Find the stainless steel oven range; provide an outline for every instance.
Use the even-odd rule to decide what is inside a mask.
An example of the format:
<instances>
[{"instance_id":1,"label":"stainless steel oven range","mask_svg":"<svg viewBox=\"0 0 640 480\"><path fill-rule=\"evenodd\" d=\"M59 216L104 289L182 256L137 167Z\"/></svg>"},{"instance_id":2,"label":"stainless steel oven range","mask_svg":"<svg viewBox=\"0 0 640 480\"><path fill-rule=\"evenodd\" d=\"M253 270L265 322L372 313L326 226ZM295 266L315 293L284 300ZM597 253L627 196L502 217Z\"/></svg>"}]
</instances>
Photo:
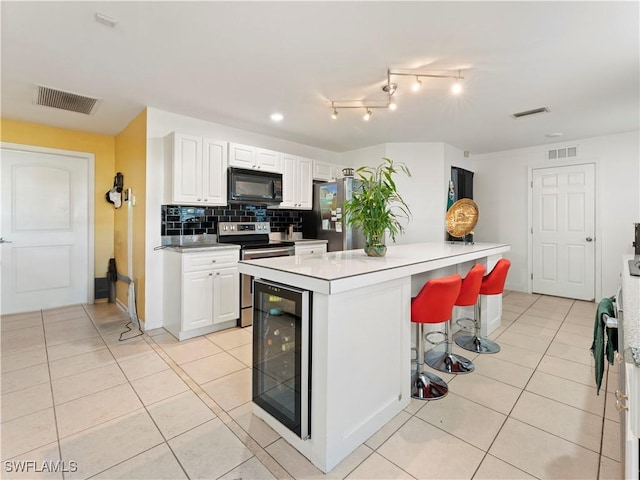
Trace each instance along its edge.
<instances>
[{"instance_id":1,"label":"stainless steel oven range","mask_svg":"<svg viewBox=\"0 0 640 480\"><path fill-rule=\"evenodd\" d=\"M286 242L270 240L269 236L271 231L269 222L218 222L218 243L228 243L240 245L240 260L247 260L283 256L291 256L295 254L295 246L293 242ZM252 325L252 298L253 292L252 277L248 275L240 275L240 305L241 313L238 323L239 327L246 327Z\"/></svg>"}]
</instances>

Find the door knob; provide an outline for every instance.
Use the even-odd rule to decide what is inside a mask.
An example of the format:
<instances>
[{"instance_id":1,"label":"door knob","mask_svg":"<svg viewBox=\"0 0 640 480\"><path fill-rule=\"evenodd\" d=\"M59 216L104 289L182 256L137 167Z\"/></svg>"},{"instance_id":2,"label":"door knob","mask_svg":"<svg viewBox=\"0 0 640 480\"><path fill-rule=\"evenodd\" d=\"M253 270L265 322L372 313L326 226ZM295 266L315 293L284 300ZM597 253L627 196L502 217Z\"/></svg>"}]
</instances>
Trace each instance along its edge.
<instances>
[{"instance_id":1,"label":"door knob","mask_svg":"<svg viewBox=\"0 0 640 480\"><path fill-rule=\"evenodd\" d=\"M5 240L4 238L0 237L0 244L7 243L14 243L11 241Z\"/></svg>"},{"instance_id":2,"label":"door knob","mask_svg":"<svg viewBox=\"0 0 640 480\"><path fill-rule=\"evenodd\" d=\"M586 240L587 242L591 242L593 241L592 237L587 237Z\"/></svg>"}]
</instances>

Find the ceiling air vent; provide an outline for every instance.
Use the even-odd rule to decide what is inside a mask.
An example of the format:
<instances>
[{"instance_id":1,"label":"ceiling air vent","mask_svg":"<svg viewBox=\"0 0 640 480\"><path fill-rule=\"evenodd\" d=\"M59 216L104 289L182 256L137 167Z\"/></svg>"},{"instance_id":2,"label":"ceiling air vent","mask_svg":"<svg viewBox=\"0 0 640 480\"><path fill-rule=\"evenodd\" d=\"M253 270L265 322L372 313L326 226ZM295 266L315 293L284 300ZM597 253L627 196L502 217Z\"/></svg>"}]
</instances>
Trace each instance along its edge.
<instances>
[{"instance_id":1,"label":"ceiling air vent","mask_svg":"<svg viewBox=\"0 0 640 480\"><path fill-rule=\"evenodd\" d=\"M549 112L549 109L546 107L540 107L542 108L538 108L530 110L519 112L512 114L512 117L516 119L537 114Z\"/></svg>"},{"instance_id":2,"label":"ceiling air vent","mask_svg":"<svg viewBox=\"0 0 640 480\"><path fill-rule=\"evenodd\" d=\"M90 115L100 101L98 99L59 90L39 85L36 85L34 95L34 104L61 109L74 112Z\"/></svg>"}]
</instances>

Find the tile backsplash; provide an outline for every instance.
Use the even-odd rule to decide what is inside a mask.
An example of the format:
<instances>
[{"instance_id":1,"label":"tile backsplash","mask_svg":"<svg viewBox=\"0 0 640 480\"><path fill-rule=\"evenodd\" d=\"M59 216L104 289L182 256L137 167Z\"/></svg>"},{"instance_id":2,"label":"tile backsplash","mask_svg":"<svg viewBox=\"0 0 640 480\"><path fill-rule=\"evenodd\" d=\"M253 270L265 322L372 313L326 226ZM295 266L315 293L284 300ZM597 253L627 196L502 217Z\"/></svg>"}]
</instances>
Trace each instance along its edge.
<instances>
[{"instance_id":1,"label":"tile backsplash","mask_svg":"<svg viewBox=\"0 0 640 480\"><path fill-rule=\"evenodd\" d=\"M302 223L301 212L296 210L287 210L267 209L265 205L252 205L239 204L223 207L202 207L171 205L162 205L161 218L161 235L190 235L217 234L217 225L218 221L235 222L264 221L270 222L272 232L286 232L290 224L294 226L294 232L302 232Z\"/></svg>"}]
</instances>

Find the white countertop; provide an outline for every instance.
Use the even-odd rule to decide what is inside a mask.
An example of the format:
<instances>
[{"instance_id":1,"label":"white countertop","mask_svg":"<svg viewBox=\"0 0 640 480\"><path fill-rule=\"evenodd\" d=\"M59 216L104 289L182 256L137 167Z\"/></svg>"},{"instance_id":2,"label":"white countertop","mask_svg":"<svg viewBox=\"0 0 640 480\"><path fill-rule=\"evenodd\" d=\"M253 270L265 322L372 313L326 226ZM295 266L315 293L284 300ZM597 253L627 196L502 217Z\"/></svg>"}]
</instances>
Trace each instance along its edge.
<instances>
[{"instance_id":1,"label":"white countertop","mask_svg":"<svg viewBox=\"0 0 640 480\"><path fill-rule=\"evenodd\" d=\"M205 235L164 236L161 238L162 246L155 249L162 248L182 253L207 251L216 250L238 250L240 247L234 244L220 243L217 242L217 236L204 234Z\"/></svg>"},{"instance_id":2,"label":"white countertop","mask_svg":"<svg viewBox=\"0 0 640 480\"><path fill-rule=\"evenodd\" d=\"M493 255L501 254L510 250L510 246L506 244L477 243L472 245L453 244L445 242L431 242L402 245L390 245L385 257L368 257L362 249L327 253L310 256L295 256L239 261L240 273L247 274L326 294L349 290L363 286L412 275Z\"/></svg>"},{"instance_id":3,"label":"white countertop","mask_svg":"<svg viewBox=\"0 0 640 480\"><path fill-rule=\"evenodd\" d=\"M623 302L622 306L623 312L624 349L625 359L631 362L631 349L635 349L637 353L640 352L640 277L630 276L628 261L635 257L632 255L624 255L623 260L622 280ZM634 363L639 364L638 359Z\"/></svg>"},{"instance_id":4,"label":"white countertop","mask_svg":"<svg viewBox=\"0 0 640 480\"><path fill-rule=\"evenodd\" d=\"M164 248L182 253L190 253L195 252L210 251L214 250L218 251L225 250L239 250L241 246L232 244L218 243L210 243L206 244L200 244L178 245L168 245Z\"/></svg>"},{"instance_id":5,"label":"white countertop","mask_svg":"<svg viewBox=\"0 0 640 480\"><path fill-rule=\"evenodd\" d=\"M301 244L316 244L314 243L321 244L328 243L328 240L316 239L297 239L293 240L296 245Z\"/></svg>"}]
</instances>

